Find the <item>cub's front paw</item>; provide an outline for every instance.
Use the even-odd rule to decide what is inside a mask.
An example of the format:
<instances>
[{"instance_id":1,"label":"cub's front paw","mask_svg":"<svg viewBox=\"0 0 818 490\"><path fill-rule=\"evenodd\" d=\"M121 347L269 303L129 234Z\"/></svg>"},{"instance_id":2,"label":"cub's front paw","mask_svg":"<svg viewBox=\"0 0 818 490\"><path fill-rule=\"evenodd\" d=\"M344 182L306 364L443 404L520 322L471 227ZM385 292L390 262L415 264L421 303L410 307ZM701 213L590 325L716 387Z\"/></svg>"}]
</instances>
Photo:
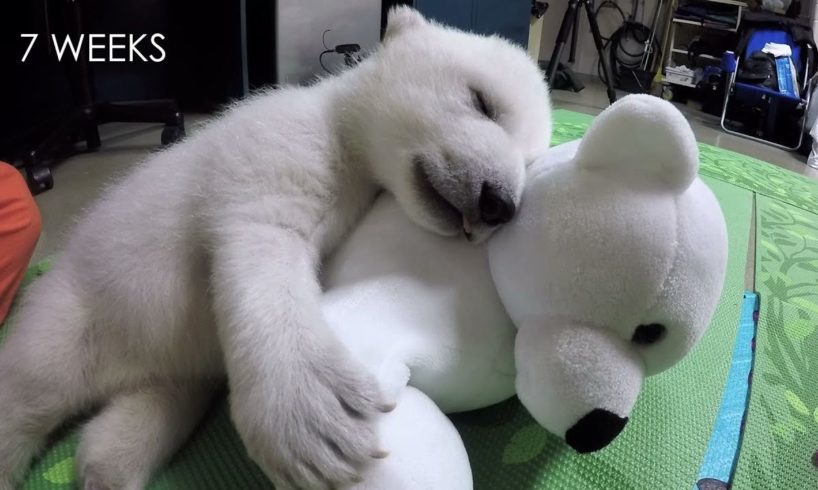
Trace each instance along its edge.
<instances>
[{"instance_id":1,"label":"cub's front paw","mask_svg":"<svg viewBox=\"0 0 818 490\"><path fill-rule=\"evenodd\" d=\"M363 368L351 361L344 352L311 360L300 367L274 377L268 389L255 389L244 399L233 397L232 403L235 422L251 456L280 489L326 489L361 480L360 470L374 458L383 458L388 454L379 446L375 426L377 413L391 410L395 406L384 404L376 382Z\"/></svg>"}]
</instances>

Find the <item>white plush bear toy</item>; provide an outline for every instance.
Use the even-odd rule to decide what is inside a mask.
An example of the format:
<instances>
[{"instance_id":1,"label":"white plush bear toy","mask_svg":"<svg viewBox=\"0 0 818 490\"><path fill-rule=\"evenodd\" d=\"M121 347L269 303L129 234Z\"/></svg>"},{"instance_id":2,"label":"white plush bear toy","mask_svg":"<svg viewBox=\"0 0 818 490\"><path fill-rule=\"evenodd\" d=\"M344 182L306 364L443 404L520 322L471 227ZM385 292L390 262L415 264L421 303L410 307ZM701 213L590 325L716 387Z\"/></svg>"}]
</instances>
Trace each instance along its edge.
<instances>
[{"instance_id":1,"label":"white plush bear toy","mask_svg":"<svg viewBox=\"0 0 818 490\"><path fill-rule=\"evenodd\" d=\"M553 148L529 169L528 181L519 214L483 247L431 235L411 224L391 198L382 198L325 270L325 315L348 348L378 376L386 392L397 401L397 409L381 420L381 441L390 456L371 467L354 489L471 489L472 483L468 459L460 437L443 413L486 407L517 393L532 417L579 452L596 451L611 442L624 427L645 377L669 368L690 351L709 323L721 291L727 258L726 226L719 205L711 192L697 176L698 152L693 133L683 116L669 103L647 95L632 95L616 103L598 116L582 140Z\"/></svg>"}]
</instances>

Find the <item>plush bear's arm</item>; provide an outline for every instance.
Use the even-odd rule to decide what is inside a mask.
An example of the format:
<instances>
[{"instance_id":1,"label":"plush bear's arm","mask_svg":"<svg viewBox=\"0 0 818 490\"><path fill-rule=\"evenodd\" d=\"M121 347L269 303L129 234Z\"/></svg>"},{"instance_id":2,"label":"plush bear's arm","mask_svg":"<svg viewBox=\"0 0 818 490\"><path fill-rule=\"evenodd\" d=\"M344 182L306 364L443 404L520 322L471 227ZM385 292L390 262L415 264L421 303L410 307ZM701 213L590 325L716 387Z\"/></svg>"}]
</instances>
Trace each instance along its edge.
<instances>
[{"instance_id":1,"label":"plush bear's arm","mask_svg":"<svg viewBox=\"0 0 818 490\"><path fill-rule=\"evenodd\" d=\"M359 360L381 377L384 391L394 394L408 382L428 395L445 411L458 411L481 407L503 400L513 394L513 340L515 331L502 306L490 277L485 249L462 238L440 238L412 224L391 197L383 196L326 266L324 277L325 294L323 300L324 315L334 331Z\"/></svg>"}]
</instances>

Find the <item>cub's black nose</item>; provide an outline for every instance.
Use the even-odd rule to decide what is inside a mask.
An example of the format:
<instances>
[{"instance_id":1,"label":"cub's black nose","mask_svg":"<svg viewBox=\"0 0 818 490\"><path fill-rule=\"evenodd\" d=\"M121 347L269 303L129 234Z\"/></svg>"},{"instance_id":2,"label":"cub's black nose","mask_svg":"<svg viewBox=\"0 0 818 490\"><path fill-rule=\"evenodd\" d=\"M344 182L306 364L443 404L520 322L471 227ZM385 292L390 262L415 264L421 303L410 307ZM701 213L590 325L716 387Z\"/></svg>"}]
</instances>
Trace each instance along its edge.
<instances>
[{"instance_id":1,"label":"cub's black nose","mask_svg":"<svg viewBox=\"0 0 818 490\"><path fill-rule=\"evenodd\" d=\"M513 200L508 194L494 187L487 182L484 181L479 199L479 207L481 220L490 226L495 226L500 224L509 222L512 218L516 210Z\"/></svg>"},{"instance_id":2,"label":"cub's black nose","mask_svg":"<svg viewBox=\"0 0 818 490\"><path fill-rule=\"evenodd\" d=\"M603 448L613 441L626 425L628 418L620 417L604 409L594 409L586 415L567 431L565 439L567 443L579 453L588 453L596 451Z\"/></svg>"}]
</instances>

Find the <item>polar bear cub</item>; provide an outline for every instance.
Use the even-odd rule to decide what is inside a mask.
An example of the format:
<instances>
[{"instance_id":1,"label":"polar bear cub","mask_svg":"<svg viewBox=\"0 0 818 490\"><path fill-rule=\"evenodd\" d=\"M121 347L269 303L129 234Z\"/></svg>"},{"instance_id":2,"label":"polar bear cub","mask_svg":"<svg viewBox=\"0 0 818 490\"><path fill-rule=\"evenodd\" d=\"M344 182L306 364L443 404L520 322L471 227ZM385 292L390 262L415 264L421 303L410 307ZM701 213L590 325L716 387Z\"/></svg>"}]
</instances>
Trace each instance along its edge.
<instances>
[{"instance_id":1,"label":"polar bear cub","mask_svg":"<svg viewBox=\"0 0 818 490\"><path fill-rule=\"evenodd\" d=\"M427 21L413 9L401 8L391 11L383 45L358 67L309 87L268 91L236 106L191 137L143 162L85 214L50 272L30 288L0 357L0 490L9 490L19 482L49 433L70 415L97 405L103 408L83 428L76 465L85 489L135 489L144 487L155 470L174 453L193 429L221 381L228 380L231 416L251 457L280 488L326 488L356 479L371 457L384 457L374 432L374 415L389 408L374 382L330 333L320 311L317 269L382 190L390 191L415 223L443 235L460 236L478 243L513 215L520 201L526 165L547 148L551 131L549 98L540 72L523 50L498 38L468 34Z\"/></svg>"}]
</instances>

